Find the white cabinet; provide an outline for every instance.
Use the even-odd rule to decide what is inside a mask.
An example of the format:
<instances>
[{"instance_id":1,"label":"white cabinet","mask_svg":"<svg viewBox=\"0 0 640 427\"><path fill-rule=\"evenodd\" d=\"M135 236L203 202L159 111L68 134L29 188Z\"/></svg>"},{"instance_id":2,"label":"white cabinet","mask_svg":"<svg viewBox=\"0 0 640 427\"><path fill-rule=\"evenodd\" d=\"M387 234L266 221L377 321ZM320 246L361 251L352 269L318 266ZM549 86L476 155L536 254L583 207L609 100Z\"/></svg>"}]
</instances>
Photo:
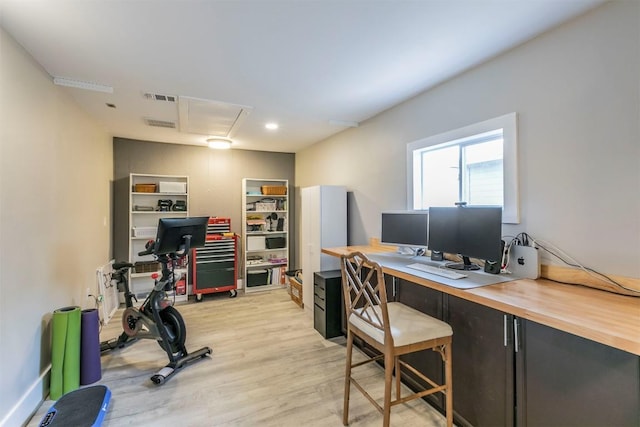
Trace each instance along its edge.
<instances>
[{"instance_id":1,"label":"white cabinet","mask_svg":"<svg viewBox=\"0 0 640 427\"><path fill-rule=\"evenodd\" d=\"M137 254L144 250L146 242L155 238L159 219L163 217L178 218L187 217L189 211L188 176L151 175L147 174L130 174L129 205L129 260L136 265L130 272L130 288L138 299L144 299L154 286L154 279L150 276L161 268L158 264L154 264L152 255L140 256ZM178 283L181 276L184 281L180 283L183 293L176 296L176 301L187 301L187 258L183 258L184 265L176 269L175 273Z\"/></svg>"},{"instance_id":2,"label":"white cabinet","mask_svg":"<svg viewBox=\"0 0 640 427\"><path fill-rule=\"evenodd\" d=\"M300 236L301 246L301 264L303 276L303 300L305 308L313 309L314 299L314 288L313 277L314 272L339 269L339 258L320 253L323 247L347 246L347 201L346 188L342 186L314 186L301 189L301 232Z\"/></svg>"},{"instance_id":3,"label":"white cabinet","mask_svg":"<svg viewBox=\"0 0 640 427\"><path fill-rule=\"evenodd\" d=\"M285 284L285 274L288 265L289 253L288 180L280 179L260 179L244 178L242 184L242 210L244 218L242 226L243 268L243 284L246 292L282 288Z\"/></svg>"}]
</instances>

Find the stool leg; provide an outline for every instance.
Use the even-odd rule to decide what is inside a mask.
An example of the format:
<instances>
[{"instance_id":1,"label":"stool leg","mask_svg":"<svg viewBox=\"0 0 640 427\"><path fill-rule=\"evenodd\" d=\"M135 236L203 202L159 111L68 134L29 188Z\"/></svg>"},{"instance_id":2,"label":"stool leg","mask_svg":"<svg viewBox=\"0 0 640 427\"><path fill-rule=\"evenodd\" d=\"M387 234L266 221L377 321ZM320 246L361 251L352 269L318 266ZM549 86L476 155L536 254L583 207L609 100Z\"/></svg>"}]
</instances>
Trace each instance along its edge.
<instances>
[{"instance_id":1,"label":"stool leg","mask_svg":"<svg viewBox=\"0 0 640 427\"><path fill-rule=\"evenodd\" d=\"M384 357L385 373L385 388L384 392L383 413L383 427L389 427L390 423L390 419L392 383L392 377L394 365L394 356L389 352L387 352Z\"/></svg>"},{"instance_id":2,"label":"stool leg","mask_svg":"<svg viewBox=\"0 0 640 427\"><path fill-rule=\"evenodd\" d=\"M351 331L352 330L348 330L347 337L347 355L346 359L345 380L344 398L343 409L343 425L348 426L349 397L350 393L351 368L352 364L352 357L353 335Z\"/></svg>"},{"instance_id":3,"label":"stool leg","mask_svg":"<svg viewBox=\"0 0 640 427\"><path fill-rule=\"evenodd\" d=\"M453 427L453 404L452 369L452 344L451 342L446 345L444 349L445 361L445 370L446 392L446 417L447 427Z\"/></svg>"}]
</instances>

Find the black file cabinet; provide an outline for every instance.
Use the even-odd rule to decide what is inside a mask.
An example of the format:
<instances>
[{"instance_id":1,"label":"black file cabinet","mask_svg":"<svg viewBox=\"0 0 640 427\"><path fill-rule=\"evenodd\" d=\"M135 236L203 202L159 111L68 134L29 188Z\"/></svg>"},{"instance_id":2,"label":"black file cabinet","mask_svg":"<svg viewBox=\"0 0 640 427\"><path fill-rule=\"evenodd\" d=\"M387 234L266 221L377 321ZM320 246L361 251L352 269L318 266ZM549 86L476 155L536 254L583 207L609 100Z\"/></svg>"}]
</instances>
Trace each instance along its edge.
<instances>
[{"instance_id":1,"label":"black file cabinet","mask_svg":"<svg viewBox=\"0 0 640 427\"><path fill-rule=\"evenodd\" d=\"M314 328L324 337L328 339L339 336L344 334L343 327L344 308L343 303L342 280L340 270L332 270L314 273Z\"/></svg>"}]
</instances>

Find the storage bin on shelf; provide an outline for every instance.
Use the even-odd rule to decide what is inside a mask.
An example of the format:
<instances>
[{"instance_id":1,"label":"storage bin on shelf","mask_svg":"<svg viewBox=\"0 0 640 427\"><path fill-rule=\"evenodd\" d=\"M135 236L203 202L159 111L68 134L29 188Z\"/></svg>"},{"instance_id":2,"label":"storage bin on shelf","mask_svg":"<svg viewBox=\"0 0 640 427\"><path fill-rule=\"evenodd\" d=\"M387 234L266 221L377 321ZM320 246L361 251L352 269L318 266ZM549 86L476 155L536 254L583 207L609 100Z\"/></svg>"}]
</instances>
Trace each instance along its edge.
<instances>
[{"instance_id":1,"label":"storage bin on shelf","mask_svg":"<svg viewBox=\"0 0 640 427\"><path fill-rule=\"evenodd\" d=\"M155 238L157 233L157 227L138 227L134 226L132 229L133 237L142 238Z\"/></svg>"},{"instance_id":2,"label":"storage bin on shelf","mask_svg":"<svg viewBox=\"0 0 640 427\"><path fill-rule=\"evenodd\" d=\"M255 205L255 210L258 211L273 211L277 209L276 204L276 202L256 202Z\"/></svg>"},{"instance_id":3,"label":"storage bin on shelf","mask_svg":"<svg viewBox=\"0 0 640 427\"><path fill-rule=\"evenodd\" d=\"M259 270L251 270L247 272L247 287L262 286L268 285L268 276L269 278L268 270L261 269Z\"/></svg>"},{"instance_id":4,"label":"storage bin on shelf","mask_svg":"<svg viewBox=\"0 0 640 427\"><path fill-rule=\"evenodd\" d=\"M159 193L187 193L186 182L169 182L159 181Z\"/></svg>"},{"instance_id":5,"label":"storage bin on shelf","mask_svg":"<svg viewBox=\"0 0 640 427\"><path fill-rule=\"evenodd\" d=\"M265 237L263 236L248 236L247 239L247 250L251 251L254 250L264 250L265 248Z\"/></svg>"},{"instance_id":6,"label":"storage bin on shelf","mask_svg":"<svg viewBox=\"0 0 640 427\"><path fill-rule=\"evenodd\" d=\"M268 237L264 239L264 245L266 249L276 249L285 248L286 246L286 239L283 237Z\"/></svg>"},{"instance_id":7,"label":"storage bin on shelf","mask_svg":"<svg viewBox=\"0 0 640 427\"><path fill-rule=\"evenodd\" d=\"M134 263L134 272L137 273L143 273L154 272L158 271L159 267L159 263L155 261L139 261Z\"/></svg>"},{"instance_id":8,"label":"storage bin on shelf","mask_svg":"<svg viewBox=\"0 0 640 427\"><path fill-rule=\"evenodd\" d=\"M287 188L284 186L276 186L264 185L262 186L261 187L261 191L263 195L286 195L287 193Z\"/></svg>"},{"instance_id":9,"label":"storage bin on shelf","mask_svg":"<svg viewBox=\"0 0 640 427\"><path fill-rule=\"evenodd\" d=\"M135 184L134 187L134 192L147 193L152 193L156 192L156 184L150 183L143 184L145 183L141 184Z\"/></svg>"}]
</instances>

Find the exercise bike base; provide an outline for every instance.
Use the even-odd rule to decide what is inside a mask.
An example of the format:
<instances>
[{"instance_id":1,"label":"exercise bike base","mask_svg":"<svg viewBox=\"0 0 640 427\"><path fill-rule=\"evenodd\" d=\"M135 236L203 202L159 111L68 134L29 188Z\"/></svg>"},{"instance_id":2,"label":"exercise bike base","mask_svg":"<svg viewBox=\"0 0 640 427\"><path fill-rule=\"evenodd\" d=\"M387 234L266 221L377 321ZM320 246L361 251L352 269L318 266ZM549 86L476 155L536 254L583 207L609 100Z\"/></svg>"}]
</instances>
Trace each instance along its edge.
<instances>
[{"instance_id":1,"label":"exercise bike base","mask_svg":"<svg viewBox=\"0 0 640 427\"><path fill-rule=\"evenodd\" d=\"M137 341L138 339L134 337L130 337L123 333L120 337L116 338L106 341L100 342L100 350L101 354L105 353L112 350L120 349L124 348Z\"/></svg>"},{"instance_id":2,"label":"exercise bike base","mask_svg":"<svg viewBox=\"0 0 640 427\"><path fill-rule=\"evenodd\" d=\"M157 385L161 385L165 383L165 381L183 367L188 364L203 358L212 353L212 349L209 347L203 347L203 348L184 356L174 362L168 364L156 373L150 378L153 383Z\"/></svg>"}]
</instances>

